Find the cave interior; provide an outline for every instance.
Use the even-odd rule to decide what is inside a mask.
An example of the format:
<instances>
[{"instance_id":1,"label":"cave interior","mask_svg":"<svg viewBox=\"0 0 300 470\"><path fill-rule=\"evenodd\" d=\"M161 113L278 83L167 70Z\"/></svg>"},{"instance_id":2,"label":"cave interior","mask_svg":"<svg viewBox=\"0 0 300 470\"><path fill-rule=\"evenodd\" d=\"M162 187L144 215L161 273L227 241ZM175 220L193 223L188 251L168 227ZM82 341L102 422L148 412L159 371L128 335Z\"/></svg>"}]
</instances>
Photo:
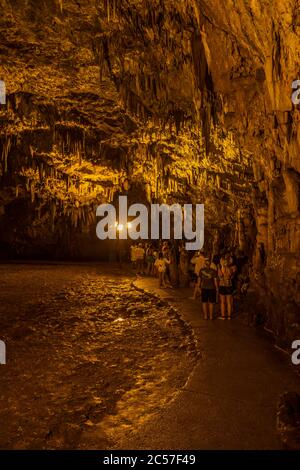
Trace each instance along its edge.
<instances>
[{"instance_id":1,"label":"cave interior","mask_svg":"<svg viewBox=\"0 0 300 470\"><path fill-rule=\"evenodd\" d=\"M1 0L0 55L0 78L6 86L6 103L0 105L0 259L73 260L104 260L110 248L100 243L95 234L97 206L102 203L114 203L119 194L126 194L131 202L169 204L201 203L205 205L205 250L228 247L242 250L250 259L253 302L262 313L266 327L288 345L300 332L300 108L292 103L292 83L300 77L300 8L292 0L96 0Z\"/></svg>"}]
</instances>

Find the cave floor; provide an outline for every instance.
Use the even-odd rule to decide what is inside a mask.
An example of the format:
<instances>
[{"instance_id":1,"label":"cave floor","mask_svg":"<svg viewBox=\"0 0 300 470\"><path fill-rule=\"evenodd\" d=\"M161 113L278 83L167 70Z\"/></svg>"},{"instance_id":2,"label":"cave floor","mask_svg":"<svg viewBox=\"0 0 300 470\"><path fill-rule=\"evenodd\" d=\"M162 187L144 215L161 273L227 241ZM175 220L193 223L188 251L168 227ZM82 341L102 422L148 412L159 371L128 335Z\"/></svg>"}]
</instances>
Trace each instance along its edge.
<instances>
[{"instance_id":1,"label":"cave floor","mask_svg":"<svg viewBox=\"0 0 300 470\"><path fill-rule=\"evenodd\" d=\"M0 339L6 342L7 354L6 365L0 365L0 449L104 449L113 445L119 437L141 425L158 411L175 395L174 386L179 388L184 385L196 361L195 341L186 327L168 306L161 305L161 301L141 293L131 285L133 277L122 273L117 269L96 265L44 265L32 264L22 265L0 265Z\"/></svg>"},{"instance_id":2,"label":"cave floor","mask_svg":"<svg viewBox=\"0 0 300 470\"><path fill-rule=\"evenodd\" d=\"M279 396L284 390L300 390L300 380L284 356L277 352L263 333L247 326L240 320L207 322L202 319L199 302L189 300L190 290L157 289L157 280L146 278L137 279L125 269L106 265L68 264L0 264L0 339L5 341L7 349L7 364L0 366L0 449L107 449L111 448L186 449L280 449L281 445L276 434L276 406ZM145 293L142 289L155 293L159 298ZM184 321L175 313L177 308Z\"/></svg>"}]
</instances>

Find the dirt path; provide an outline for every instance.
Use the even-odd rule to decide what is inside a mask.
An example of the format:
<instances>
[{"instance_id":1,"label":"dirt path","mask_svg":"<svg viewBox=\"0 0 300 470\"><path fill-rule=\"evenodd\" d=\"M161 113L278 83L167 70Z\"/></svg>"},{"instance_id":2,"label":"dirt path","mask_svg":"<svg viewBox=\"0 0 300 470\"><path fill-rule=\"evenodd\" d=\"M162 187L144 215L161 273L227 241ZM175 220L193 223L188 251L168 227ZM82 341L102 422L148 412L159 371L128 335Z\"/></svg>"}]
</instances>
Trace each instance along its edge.
<instances>
[{"instance_id":1,"label":"dirt path","mask_svg":"<svg viewBox=\"0 0 300 470\"><path fill-rule=\"evenodd\" d=\"M157 281L152 279L141 279L136 282L138 286L158 294L179 309L184 318L193 327L201 352L201 357L186 385L169 405L140 431L120 441L118 447L130 449L175 449L281 449L282 447L276 432L276 408L279 397L285 390L300 391L300 377L286 357L274 349L271 342L262 331L249 327L240 320L235 320L224 322L217 320L213 322L203 320L200 302L190 301L191 290L180 289L176 291L170 289L162 290L157 288Z\"/></svg>"}]
</instances>

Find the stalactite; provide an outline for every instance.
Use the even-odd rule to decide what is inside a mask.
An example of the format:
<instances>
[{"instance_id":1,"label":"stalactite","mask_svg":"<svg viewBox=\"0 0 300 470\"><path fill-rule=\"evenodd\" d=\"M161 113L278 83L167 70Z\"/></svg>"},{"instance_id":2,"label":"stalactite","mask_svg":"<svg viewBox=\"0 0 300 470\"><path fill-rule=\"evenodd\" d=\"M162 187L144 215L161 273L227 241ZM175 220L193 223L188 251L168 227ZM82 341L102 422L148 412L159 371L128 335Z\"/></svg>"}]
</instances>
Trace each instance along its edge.
<instances>
[{"instance_id":1,"label":"stalactite","mask_svg":"<svg viewBox=\"0 0 300 470\"><path fill-rule=\"evenodd\" d=\"M56 209L56 203L55 199L52 199L50 205L51 222L52 232L54 232L55 225Z\"/></svg>"},{"instance_id":2,"label":"stalactite","mask_svg":"<svg viewBox=\"0 0 300 470\"><path fill-rule=\"evenodd\" d=\"M10 151L11 147L12 144L11 139L8 135L4 141L2 148L2 160L4 163L4 173L6 173L8 169L8 155Z\"/></svg>"},{"instance_id":3,"label":"stalactite","mask_svg":"<svg viewBox=\"0 0 300 470\"><path fill-rule=\"evenodd\" d=\"M34 183L34 182L32 179L30 182L30 189L31 203L33 203L35 199Z\"/></svg>"},{"instance_id":4,"label":"stalactite","mask_svg":"<svg viewBox=\"0 0 300 470\"><path fill-rule=\"evenodd\" d=\"M110 21L110 0L106 0L107 10L107 20Z\"/></svg>"},{"instance_id":5,"label":"stalactite","mask_svg":"<svg viewBox=\"0 0 300 470\"><path fill-rule=\"evenodd\" d=\"M38 167L39 175L39 181L42 182L44 174L43 167L43 163L39 163Z\"/></svg>"}]
</instances>

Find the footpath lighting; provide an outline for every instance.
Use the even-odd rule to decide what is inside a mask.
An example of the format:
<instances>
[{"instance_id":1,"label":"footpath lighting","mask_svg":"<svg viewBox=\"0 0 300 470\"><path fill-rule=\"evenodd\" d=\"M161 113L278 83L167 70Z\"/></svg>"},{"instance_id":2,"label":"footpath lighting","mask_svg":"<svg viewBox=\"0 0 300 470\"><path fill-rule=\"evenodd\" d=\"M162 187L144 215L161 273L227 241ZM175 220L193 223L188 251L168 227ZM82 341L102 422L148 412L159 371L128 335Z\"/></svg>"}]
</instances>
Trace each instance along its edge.
<instances>
[{"instance_id":1,"label":"footpath lighting","mask_svg":"<svg viewBox=\"0 0 300 470\"><path fill-rule=\"evenodd\" d=\"M122 232L124 229L125 228L123 224L120 224L117 222L116 221L114 225L117 231L118 232ZM133 226L132 225L129 221L127 224L126 222L126 228L129 229Z\"/></svg>"},{"instance_id":2,"label":"footpath lighting","mask_svg":"<svg viewBox=\"0 0 300 470\"><path fill-rule=\"evenodd\" d=\"M119 232L123 231L124 227L124 225L122 224L120 224L116 221L114 225L117 231Z\"/></svg>"}]
</instances>

